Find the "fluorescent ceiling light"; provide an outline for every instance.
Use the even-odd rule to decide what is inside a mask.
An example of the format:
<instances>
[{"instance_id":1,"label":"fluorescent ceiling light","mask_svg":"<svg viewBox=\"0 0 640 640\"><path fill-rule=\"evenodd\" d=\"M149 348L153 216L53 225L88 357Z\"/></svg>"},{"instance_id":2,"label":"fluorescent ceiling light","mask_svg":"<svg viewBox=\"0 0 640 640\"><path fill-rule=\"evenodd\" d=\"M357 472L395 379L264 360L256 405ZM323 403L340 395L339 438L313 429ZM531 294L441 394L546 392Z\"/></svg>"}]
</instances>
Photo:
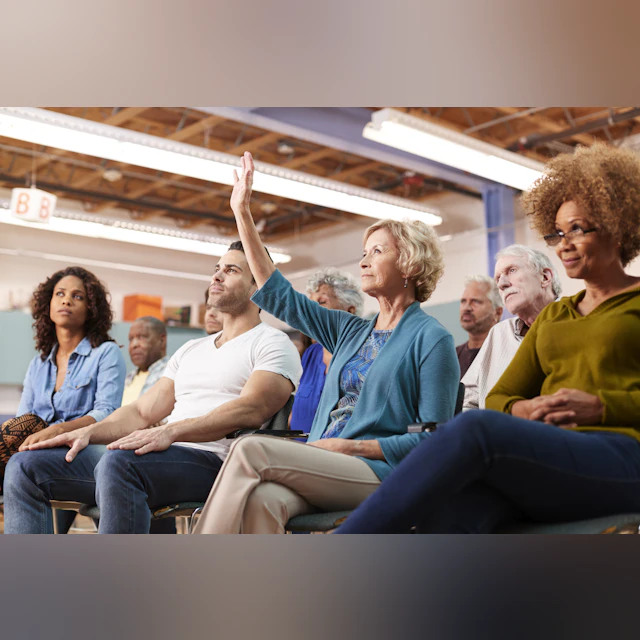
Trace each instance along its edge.
<instances>
[{"instance_id":1,"label":"fluorescent ceiling light","mask_svg":"<svg viewBox=\"0 0 640 640\"><path fill-rule=\"evenodd\" d=\"M385 108L373 113L371 120L363 129L363 136L368 139L459 169L520 190L526 190L543 174L544 164L465 135L390 108Z\"/></svg>"},{"instance_id":2,"label":"fluorescent ceiling light","mask_svg":"<svg viewBox=\"0 0 640 640\"><path fill-rule=\"evenodd\" d=\"M57 212L47 224L25 222L16 218L5 208L0 208L0 223L10 224L16 226L63 233L106 240L110 240L219 257L228 251L229 242L208 240L206 235L186 232L132 222L122 221L79 214ZM274 263L278 264L290 262L292 256L270 249ZM8 201L0 204L8 206Z\"/></svg>"},{"instance_id":3,"label":"fluorescent ceiling light","mask_svg":"<svg viewBox=\"0 0 640 640\"><path fill-rule=\"evenodd\" d=\"M3 107L0 111L0 135L33 143L165 172L228 185L233 184L233 168L240 167L240 157L137 132L40 109ZM253 187L255 191L374 218L419 219L430 225L439 225L442 221L438 210L410 200L257 161Z\"/></svg>"}]
</instances>

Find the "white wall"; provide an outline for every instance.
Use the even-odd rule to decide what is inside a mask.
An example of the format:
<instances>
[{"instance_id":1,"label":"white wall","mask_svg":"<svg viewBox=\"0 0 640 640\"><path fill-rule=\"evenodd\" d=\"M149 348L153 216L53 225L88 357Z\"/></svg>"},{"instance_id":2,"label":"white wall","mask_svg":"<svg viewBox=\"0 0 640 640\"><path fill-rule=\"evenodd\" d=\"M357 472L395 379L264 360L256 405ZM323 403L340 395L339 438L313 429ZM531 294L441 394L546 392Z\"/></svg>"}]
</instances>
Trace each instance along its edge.
<instances>
[{"instance_id":1,"label":"white wall","mask_svg":"<svg viewBox=\"0 0 640 640\"><path fill-rule=\"evenodd\" d=\"M74 262L89 269L107 285L112 297L112 304L117 320L122 320L124 295L140 293L161 296L165 305L180 306L193 302L202 303L207 285L206 275L212 273L216 258L125 243L85 238L40 230L0 225L0 248L17 249L75 257L74 261L61 261L19 256L0 255L0 309L8 309L10 298L20 301L20 306L27 304L33 289L55 271ZM196 273L202 275L205 279L198 281L169 277L164 277L83 264L83 258L130 265Z\"/></svg>"},{"instance_id":2,"label":"white wall","mask_svg":"<svg viewBox=\"0 0 640 640\"><path fill-rule=\"evenodd\" d=\"M161 296L166 306L199 305L203 300L204 291L217 258L130 244L87 239L35 229L27 229L0 224L0 248L29 250L44 253L74 256L82 266L82 258L200 274L200 281L116 270L108 267L86 266L106 283L111 293L116 320L122 319L123 296L138 293ZM437 230L442 234L453 234L452 240L443 243L445 258L445 274L426 307L459 300L466 275L487 272L487 254L483 204L481 200L455 194L444 194L432 203L443 212L443 225ZM349 272L358 278L363 232L371 220L364 218L278 244L294 258L291 263L280 268L297 290L304 291L307 277L319 268L331 265ZM0 254L0 309L8 309L10 299L27 304L35 286L56 270L70 263ZM581 289L583 284L567 278L554 252L549 250L530 228L516 205L515 241L547 252L559 270L564 294L569 295ZM365 314L378 311L377 301L367 297L365 301ZM640 258L630 268L631 274L640 275Z\"/></svg>"}]
</instances>

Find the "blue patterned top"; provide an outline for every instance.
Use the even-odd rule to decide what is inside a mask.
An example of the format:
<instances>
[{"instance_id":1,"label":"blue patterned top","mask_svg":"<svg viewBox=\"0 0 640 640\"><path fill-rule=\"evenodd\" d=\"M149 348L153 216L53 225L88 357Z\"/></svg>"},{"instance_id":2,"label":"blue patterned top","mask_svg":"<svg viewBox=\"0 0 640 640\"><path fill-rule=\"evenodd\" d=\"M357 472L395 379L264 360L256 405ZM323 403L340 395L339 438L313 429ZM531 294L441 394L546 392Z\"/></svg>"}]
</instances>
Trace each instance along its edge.
<instances>
[{"instance_id":1,"label":"blue patterned top","mask_svg":"<svg viewBox=\"0 0 640 640\"><path fill-rule=\"evenodd\" d=\"M378 330L374 329L357 353L343 368L340 375L340 398L336 408L330 414L330 423L321 438L332 438L339 437L350 418L353 412L361 390L368 372L374 360L391 335L392 330Z\"/></svg>"}]
</instances>

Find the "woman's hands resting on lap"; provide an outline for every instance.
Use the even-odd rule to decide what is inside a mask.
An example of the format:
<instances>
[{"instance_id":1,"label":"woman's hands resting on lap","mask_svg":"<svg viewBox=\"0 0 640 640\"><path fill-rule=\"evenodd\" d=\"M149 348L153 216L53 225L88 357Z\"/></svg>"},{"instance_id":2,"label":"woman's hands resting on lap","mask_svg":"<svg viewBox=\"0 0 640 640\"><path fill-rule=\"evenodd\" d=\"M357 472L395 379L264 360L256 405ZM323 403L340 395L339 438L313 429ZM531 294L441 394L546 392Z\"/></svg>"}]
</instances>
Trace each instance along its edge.
<instances>
[{"instance_id":1,"label":"woman's hands resting on lap","mask_svg":"<svg viewBox=\"0 0 640 640\"><path fill-rule=\"evenodd\" d=\"M34 433L27 437L19 448L19 451L23 451L28 450L30 445L53 438L65 432L61 425L53 425Z\"/></svg>"},{"instance_id":2,"label":"woman's hands resting on lap","mask_svg":"<svg viewBox=\"0 0 640 640\"><path fill-rule=\"evenodd\" d=\"M536 421L540 421L566 428L572 428L578 426L596 426L601 424L604 410L600 397L575 389L561 389L553 395L541 396L528 400L517 401L510 410L513 416Z\"/></svg>"}]
</instances>

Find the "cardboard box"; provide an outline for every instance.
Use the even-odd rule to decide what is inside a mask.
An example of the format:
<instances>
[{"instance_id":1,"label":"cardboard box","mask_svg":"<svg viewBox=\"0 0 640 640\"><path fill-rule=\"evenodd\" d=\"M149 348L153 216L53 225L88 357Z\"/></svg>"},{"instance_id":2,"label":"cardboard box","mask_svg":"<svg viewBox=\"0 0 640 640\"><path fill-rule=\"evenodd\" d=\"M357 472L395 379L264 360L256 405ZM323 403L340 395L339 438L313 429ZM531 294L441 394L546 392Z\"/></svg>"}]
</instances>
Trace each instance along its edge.
<instances>
[{"instance_id":1,"label":"cardboard box","mask_svg":"<svg viewBox=\"0 0 640 640\"><path fill-rule=\"evenodd\" d=\"M141 317L146 316L150 316L163 320L162 307L162 297L152 296L141 294L132 294L124 297L124 307L123 320L126 322L132 322Z\"/></svg>"},{"instance_id":2,"label":"cardboard box","mask_svg":"<svg viewBox=\"0 0 640 640\"><path fill-rule=\"evenodd\" d=\"M164 320L167 326L189 326L191 317L191 306L184 306L180 307L164 307Z\"/></svg>"}]
</instances>

